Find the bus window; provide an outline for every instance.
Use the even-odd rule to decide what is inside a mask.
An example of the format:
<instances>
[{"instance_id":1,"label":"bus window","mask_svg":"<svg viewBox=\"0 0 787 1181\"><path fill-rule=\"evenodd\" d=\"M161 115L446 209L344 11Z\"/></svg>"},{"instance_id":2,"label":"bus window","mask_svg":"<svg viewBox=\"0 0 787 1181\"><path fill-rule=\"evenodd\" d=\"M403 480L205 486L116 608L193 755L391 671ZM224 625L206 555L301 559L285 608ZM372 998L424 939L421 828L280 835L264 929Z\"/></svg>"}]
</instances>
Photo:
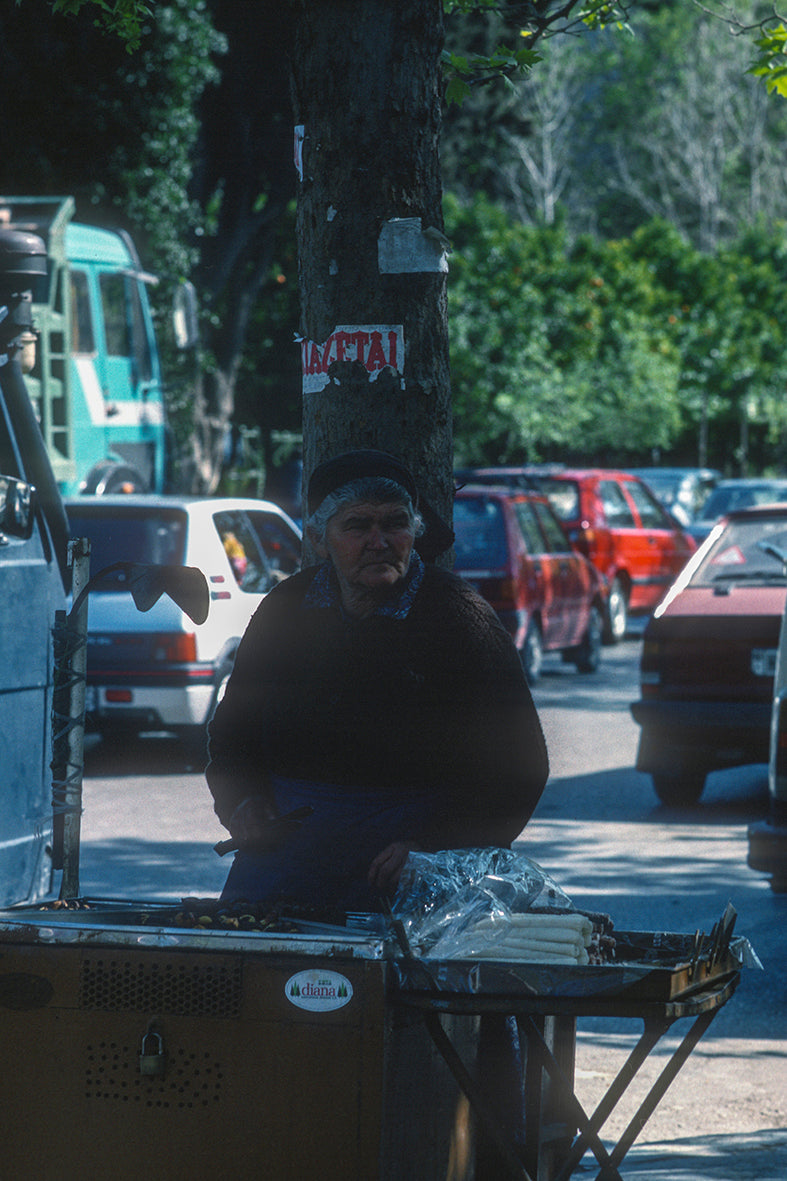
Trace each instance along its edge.
<instances>
[{"instance_id":1,"label":"bus window","mask_svg":"<svg viewBox=\"0 0 787 1181\"><path fill-rule=\"evenodd\" d=\"M71 271L72 338L72 353L77 354L91 354L95 352L95 342L86 273L81 271Z\"/></svg>"}]
</instances>

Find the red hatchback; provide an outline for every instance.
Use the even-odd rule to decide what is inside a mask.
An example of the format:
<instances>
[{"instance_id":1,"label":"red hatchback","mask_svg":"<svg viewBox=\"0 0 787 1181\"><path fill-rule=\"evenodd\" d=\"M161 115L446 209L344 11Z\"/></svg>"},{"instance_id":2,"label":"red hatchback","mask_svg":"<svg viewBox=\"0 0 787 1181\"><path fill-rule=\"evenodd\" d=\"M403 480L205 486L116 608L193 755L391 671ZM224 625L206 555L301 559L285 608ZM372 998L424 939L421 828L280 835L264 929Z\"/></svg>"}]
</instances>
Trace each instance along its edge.
<instances>
[{"instance_id":1,"label":"red hatchback","mask_svg":"<svg viewBox=\"0 0 787 1181\"><path fill-rule=\"evenodd\" d=\"M540 675L544 652L559 652L582 672L594 672L600 663L603 603L602 582L589 560L571 549L557 519L545 496L503 488L466 486L457 492L454 504L455 571L470 582L495 610L519 649L528 679L533 684Z\"/></svg>"},{"instance_id":2,"label":"red hatchback","mask_svg":"<svg viewBox=\"0 0 787 1181\"><path fill-rule=\"evenodd\" d=\"M641 728L636 769L651 774L656 793L664 804L693 804L700 798L708 772L721 768L768 761L774 674L781 625L787 599L787 505L735 511L716 526L651 618L645 630L640 668L641 698L631 706L632 715Z\"/></svg>"},{"instance_id":3,"label":"red hatchback","mask_svg":"<svg viewBox=\"0 0 787 1181\"><path fill-rule=\"evenodd\" d=\"M458 474L478 483L499 483L538 490L547 496L573 546L590 559L606 583L605 641L613 644L625 636L629 614L648 614L656 606L696 548L696 543L676 523L641 479L628 472L609 469L574 469L534 466L530 467L473 469Z\"/></svg>"}]
</instances>

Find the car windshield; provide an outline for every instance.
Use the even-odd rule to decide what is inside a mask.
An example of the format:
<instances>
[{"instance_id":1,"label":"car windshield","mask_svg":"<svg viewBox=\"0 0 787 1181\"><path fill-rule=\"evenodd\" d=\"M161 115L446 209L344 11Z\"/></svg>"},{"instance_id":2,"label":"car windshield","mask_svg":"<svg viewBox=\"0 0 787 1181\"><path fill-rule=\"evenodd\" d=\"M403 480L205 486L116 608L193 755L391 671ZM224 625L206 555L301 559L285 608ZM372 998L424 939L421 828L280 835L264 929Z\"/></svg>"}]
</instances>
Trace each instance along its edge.
<instances>
[{"instance_id":1,"label":"car windshield","mask_svg":"<svg viewBox=\"0 0 787 1181\"><path fill-rule=\"evenodd\" d=\"M184 561L187 521L186 514L176 509L148 509L129 506L108 511L100 508L68 506L68 515L71 537L88 537L91 543L90 568L92 575L113 564L121 561L146 564L181 565ZM119 574L110 589L127 590L123 577Z\"/></svg>"},{"instance_id":2,"label":"car windshield","mask_svg":"<svg viewBox=\"0 0 787 1181\"><path fill-rule=\"evenodd\" d=\"M774 518L757 518L746 521L731 521L723 530L691 578L691 586L705 586L742 581L787 582L787 515Z\"/></svg>"},{"instance_id":3,"label":"car windshield","mask_svg":"<svg viewBox=\"0 0 787 1181\"><path fill-rule=\"evenodd\" d=\"M579 486L576 481L545 476L539 476L536 481L540 492L546 495L557 517L563 522L575 520L580 514Z\"/></svg>"},{"instance_id":4,"label":"car windshield","mask_svg":"<svg viewBox=\"0 0 787 1181\"><path fill-rule=\"evenodd\" d=\"M702 510L703 519L714 521L732 511L787 500L787 483L774 482L774 483L765 482L760 484L719 486L710 494Z\"/></svg>"},{"instance_id":5,"label":"car windshield","mask_svg":"<svg viewBox=\"0 0 787 1181\"><path fill-rule=\"evenodd\" d=\"M472 498L457 498L454 505L453 527L455 534L455 568L460 570L483 569L503 569L506 564L506 537L502 509L498 502L484 497Z\"/></svg>"}]
</instances>

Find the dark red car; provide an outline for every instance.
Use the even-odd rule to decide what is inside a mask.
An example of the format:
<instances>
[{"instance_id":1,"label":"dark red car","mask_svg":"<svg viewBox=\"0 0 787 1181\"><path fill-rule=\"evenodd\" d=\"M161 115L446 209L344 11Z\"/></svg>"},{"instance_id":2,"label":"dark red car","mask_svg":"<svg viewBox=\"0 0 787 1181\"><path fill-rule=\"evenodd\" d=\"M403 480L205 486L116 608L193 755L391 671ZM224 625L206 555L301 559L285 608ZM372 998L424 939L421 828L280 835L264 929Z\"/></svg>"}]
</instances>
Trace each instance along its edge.
<instances>
[{"instance_id":1,"label":"dark red car","mask_svg":"<svg viewBox=\"0 0 787 1181\"><path fill-rule=\"evenodd\" d=\"M649 621L644 633L640 671L641 697L630 709L641 729L636 768L651 775L657 796L667 804L693 804L700 798L707 774L716 769L768 761L774 678L781 625L787 599L787 504L734 511L717 524Z\"/></svg>"},{"instance_id":2,"label":"dark red car","mask_svg":"<svg viewBox=\"0 0 787 1181\"><path fill-rule=\"evenodd\" d=\"M501 483L541 491L548 498L572 545L591 560L606 584L604 638L609 644L619 641L626 633L629 614L644 614L652 611L696 548L696 543L677 524L642 480L628 472L610 469L575 469L532 466L528 467L476 468L457 473L457 478L485 484Z\"/></svg>"},{"instance_id":3,"label":"dark red car","mask_svg":"<svg viewBox=\"0 0 787 1181\"><path fill-rule=\"evenodd\" d=\"M495 610L519 649L528 679L533 684L541 674L544 652L559 652L582 672L594 672L599 666L602 642L603 590L601 581L590 561L572 549L545 496L503 488L466 486L458 491L454 502L455 570L478 590Z\"/></svg>"}]
</instances>

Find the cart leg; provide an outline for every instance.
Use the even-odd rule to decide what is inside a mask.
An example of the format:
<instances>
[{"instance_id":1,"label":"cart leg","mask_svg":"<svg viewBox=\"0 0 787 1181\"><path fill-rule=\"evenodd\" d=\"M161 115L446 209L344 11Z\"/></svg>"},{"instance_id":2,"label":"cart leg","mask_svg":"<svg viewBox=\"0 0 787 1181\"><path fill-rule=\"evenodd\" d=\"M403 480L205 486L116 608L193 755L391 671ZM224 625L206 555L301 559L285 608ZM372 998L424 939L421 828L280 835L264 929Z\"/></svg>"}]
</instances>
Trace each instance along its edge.
<instances>
[{"instance_id":1,"label":"cart leg","mask_svg":"<svg viewBox=\"0 0 787 1181\"><path fill-rule=\"evenodd\" d=\"M620 1163L693 1050L720 1009L714 1009L700 1014L695 1020L682 1041L664 1068L630 1123L618 1141L610 1157L610 1162L614 1167ZM610 1177L619 1177L616 1166L609 1174L603 1166L601 1171L597 1176L597 1181L606 1181Z\"/></svg>"},{"instance_id":2,"label":"cart leg","mask_svg":"<svg viewBox=\"0 0 787 1181\"><path fill-rule=\"evenodd\" d=\"M646 1021L642 1035L630 1053L628 1058L594 1111L587 1125L588 1131L584 1131L578 1136L555 1178L555 1181L567 1181L581 1160L589 1146L590 1135L596 1136L612 1112L622 1096L655 1046L670 1026L671 1022L662 1021Z\"/></svg>"},{"instance_id":3,"label":"cart leg","mask_svg":"<svg viewBox=\"0 0 787 1181\"><path fill-rule=\"evenodd\" d=\"M462 1090L467 1097L484 1131L495 1146L498 1156L494 1181L506 1181L510 1178L519 1181L534 1181L520 1159L515 1145L507 1129L501 1126L498 1114L479 1082L470 1074L443 1027L438 1014L434 1011L428 1010L423 1013L424 1021L434 1042ZM480 1175L476 1169L477 1179L481 1181Z\"/></svg>"},{"instance_id":4,"label":"cart leg","mask_svg":"<svg viewBox=\"0 0 787 1181\"><path fill-rule=\"evenodd\" d=\"M575 1094L572 1081L564 1073L545 1041L536 1023L531 1016L517 1019L521 1035L527 1039L527 1047L528 1057L533 1056L550 1075L560 1098L560 1103L571 1113L576 1124L582 1131L598 1162L607 1168L606 1179L622 1180L605 1147L591 1126L590 1121Z\"/></svg>"}]
</instances>

